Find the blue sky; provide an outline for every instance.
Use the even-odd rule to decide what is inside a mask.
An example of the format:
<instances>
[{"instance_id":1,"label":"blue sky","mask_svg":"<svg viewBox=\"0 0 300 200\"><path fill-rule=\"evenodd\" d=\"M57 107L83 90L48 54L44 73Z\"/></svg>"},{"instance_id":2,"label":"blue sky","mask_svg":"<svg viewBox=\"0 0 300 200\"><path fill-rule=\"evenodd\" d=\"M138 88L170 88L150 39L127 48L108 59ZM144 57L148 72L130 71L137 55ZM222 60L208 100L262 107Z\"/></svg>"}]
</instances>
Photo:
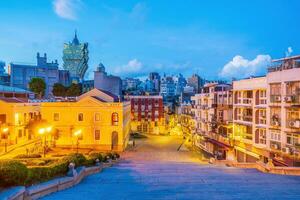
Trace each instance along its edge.
<instances>
[{"instance_id":1,"label":"blue sky","mask_svg":"<svg viewBox=\"0 0 300 200\"><path fill-rule=\"evenodd\" d=\"M73 40L74 30L77 29L79 40L89 42L90 58L87 79L92 77L92 72L100 61L104 63L108 72L122 76L141 77L152 71L170 74L182 73L186 76L197 73L206 78L211 79L229 78L234 77L240 78L245 76L264 73L266 67L272 58L284 57L287 53L293 55L299 53L300 31L299 21L300 17L300 1L296 0L251 0L246 1L230 0L225 1L217 0L206 1L184 0L151 0L147 1L121 0L28 0L24 1L14 0L2 0L0 8L0 59L8 63L12 61L34 63L36 52L47 52L49 59L58 59L61 65L63 43Z\"/></svg>"}]
</instances>

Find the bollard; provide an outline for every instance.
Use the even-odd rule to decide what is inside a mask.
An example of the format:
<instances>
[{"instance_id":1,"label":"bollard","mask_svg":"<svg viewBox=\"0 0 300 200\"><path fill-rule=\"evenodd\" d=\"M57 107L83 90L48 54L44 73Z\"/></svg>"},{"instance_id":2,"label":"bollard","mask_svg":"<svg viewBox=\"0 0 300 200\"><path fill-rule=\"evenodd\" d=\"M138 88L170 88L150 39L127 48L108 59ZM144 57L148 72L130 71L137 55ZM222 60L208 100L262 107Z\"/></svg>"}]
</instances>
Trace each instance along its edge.
<instances>
[{"instance_id":1,"label":"bollard","mask_svg":"<svg viewBox=\"0 0 300 200\"><path fill-rule=\"evenodd\" d=\"M73 177L77 176L77 171L75 169L75 164L72 162L71 162L68 167L69 167L69 172L68 170L67 176L73 176Z\"/></svg>"}]
</instances>

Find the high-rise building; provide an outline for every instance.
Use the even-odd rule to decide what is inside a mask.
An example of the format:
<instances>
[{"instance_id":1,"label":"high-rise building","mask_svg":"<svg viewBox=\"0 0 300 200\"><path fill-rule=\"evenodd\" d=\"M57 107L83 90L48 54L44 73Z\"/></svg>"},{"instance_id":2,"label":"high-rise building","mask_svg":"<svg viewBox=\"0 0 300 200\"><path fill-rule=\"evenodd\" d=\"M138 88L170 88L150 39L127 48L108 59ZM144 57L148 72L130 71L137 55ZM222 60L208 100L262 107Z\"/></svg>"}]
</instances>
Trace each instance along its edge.
<instances>
[{"instance_id":1,"label":"high-rise building","mask_svg":"<svg viewBox=\"0 0 300 200\"><path fill-rule=\"evenodd\" d=\"M300 55L273 60L272 66L268 68L268 72L266 77L267 81L267 105L268 103L266 119L268 125L266 141L266 147L270 149L270 157L275 165L286 166L300 166L300 92ZM254 141L261 142L261 135Z\"/></svg>"},{"instance_id":2,"label":"high-rise building","mask_svg":"<svg viewBox=\"0 0 300 200\"><path fill-rule=\"evenodd\" d=\"M157 92L157 94L160 90L160 77L159 73L155 72L151 72L149 75L149 80L153 82L155 92Z\"/></svg>"},{"instance_id":3,"label":"high-rise building","mask_svg":"<svg viewBox=\"0 0 300 200\"><path fill-rule=\"evenodd\" d=\"M10 77L5 71L5 62L1 61L0 62L0 85L9 85Z\"/></svg>"},{"instance_id":4,"label":"high-rise building","mask_svg":"<svg viewBox=\"0 0 300 200\"><path fill-rule=\"evenodd\" d=\"M100 63L97 68L97 69L94 73L94 88L107 91L115 95L120 96L122 93L122 81L120 77L111 75L108 75L103 64L101 63Z\"/></svg>"},{"instance_id":5,"label":"high-rise building","mask_svg":"<svg viewBox=\"0 0 300 200\"><path fill-rule=\"evenodd\" d=\"M137 90L137 86L139 85L140 81L139 79L131 78L126 78L122 80L122 89L125 90L129 90L133 91Z\"/></svg>"},{"instance_id":6,"label":"high-rise building","mask_svg":"<svg viewBox=\"0 0 300 200\"><path fill-rule=\"evenodd\" d=\"M200 92L200 88L204 85L205 81L206 80L202 79L199 75L195 74L193 74L192 76L188 78L187 85L188 85L194 88L195 93L199 93Z\"/></svg>"},{"instance_id":7,"label":"high-rise building","mask_svg":"<svg viewBox=\"0 0 300 200\"><path fill-rule=\"evenodd\" d=\"M64 44L63 55L63 67L64 69L69 71L71 78L72 82L78 83L78 82L82 81L86 72L88 68L88 59L89 61L88 52L88 43L80 43L77 37L77 33L75 31L75 35L74 38L72 42L66 43Z\"/></svg>"},{"instance_id":8,"label":"high-rise building","mask_svg":"<svg viewBox=\"0 0 300 200\"><path fill-rule=\"evenodd\" d=\"M174 77L169 76L165 76L161 78L160 89L160 95L163 96L165 102L166 101L171 101L175 98L176 92L175 84L173 78Z\"/></svg>"},{"instance_id":9,"label":"high-rise building","mask_svg":"<svg viewBox=\"0 0 300 200\"><path fill-rule=\"evenodd\" d=\"M212 83L208 83L201 89L201 93L196 95L192 97L193 105L193 110L195 114L195 133L190 137L193 137L193 142L196 146L200 148L209 154L214 156L216 155L218 159L233 159L234 156L232 151L227 151L231 149L231 144L229 139L232 137L232 96L231 85L225 84Z\"/></svg>"},{"instance_id":10,"label":"high-rise building","mask_svg":"<svg viewBox=\"0 0 300 200\"><path fill-rule=\"evenodd\" d=\"M176 95L181 95L182 91L183 93L184 87L185 87L187 83L185 78L184 78L182 74L178 74L178 75L173 77L174 82L175 86L175 91Z\"/></svg>"},{"instance_id":11,"label":"high-rise building","mask_svg":"<svg viewBox=\"0 0 300 200\"><path fill-rule=\"evenodd\" d=\"M30 82L32 78L36 77L41 78L45 81L46 84L45 97L50 97L52 96L52 92L53 86L54 84L59 82L59 73L57 60L51 62L47 62L47 56L46 52L43 57L42 55L41 57L39 53L37 53L37 63L36 65L17 63L11 63L8 67L8 71L10 75L10 86L16 87L24 89L29 89L29 82Z\"/></svg>"}]
</instances>

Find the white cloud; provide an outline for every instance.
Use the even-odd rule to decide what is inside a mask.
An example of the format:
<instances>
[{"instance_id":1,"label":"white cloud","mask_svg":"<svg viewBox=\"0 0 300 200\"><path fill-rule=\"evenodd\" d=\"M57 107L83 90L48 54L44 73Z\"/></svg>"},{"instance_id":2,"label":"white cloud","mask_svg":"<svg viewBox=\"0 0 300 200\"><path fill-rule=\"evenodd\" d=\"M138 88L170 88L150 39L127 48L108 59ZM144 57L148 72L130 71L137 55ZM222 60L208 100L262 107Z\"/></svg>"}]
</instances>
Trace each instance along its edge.
<instances>
[{"instance_id":1,"label":"white cloud","mask_svg":"<svg viewBox=\"0 0 300 200\"><path fill-rule=\"evenodd\" d=\"M258 55L255 59L251 60L248 60L239 55L237 55L228 63L224 66L219 75L224 78L242 78L256 75L260 75L265 72L266 67L271 61L271 56L269 55Z\"/></svg>"},{"instance_id":2,"label":"white cloud","mask_svg":"<svg viewBox=\"0 0 300 200\"><path fill-rule=\"evenodd\" d=\"M70 20L76 20L77 18L77 12L79 9L81 4L81 0L54 0L53 3L53 8L55 12L59 17Z\"/></svg>"},{"instance_id":3,"label":"white cloud","mask_svg":"<svg viewBox=\"0 0 300 200\"><path fill-rule=\"evenodd\" d=\"M292 47L288 47L286 53L285 51L286 57L292 56L291 55L293 51Z\"/></svg>"},{"instance_id":4,"label":"white cloud","mask_svg":"<svg viewBox=\"0 0 300 200\"><path fill-rule=\"evenodd\" d=\"M136 59L134 59L130 60L127 64L120 66L118 66L114 68L113 72L119 75L138 73L142 70L143 65L140 61Z\"/></svg>"}]
</instances>

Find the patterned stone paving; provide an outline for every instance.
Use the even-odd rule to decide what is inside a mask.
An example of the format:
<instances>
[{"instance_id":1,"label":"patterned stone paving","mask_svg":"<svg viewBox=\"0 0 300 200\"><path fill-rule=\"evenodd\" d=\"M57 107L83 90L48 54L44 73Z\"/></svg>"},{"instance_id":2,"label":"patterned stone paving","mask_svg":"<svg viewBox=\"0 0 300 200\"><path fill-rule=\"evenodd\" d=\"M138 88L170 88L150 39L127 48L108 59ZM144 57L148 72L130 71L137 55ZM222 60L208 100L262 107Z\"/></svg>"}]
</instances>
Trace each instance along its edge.
<instances>
[{"instance_id":1,"label":"patterned stone paving","mask_svg":"<svg viewBox=\"0 0 300 200\"><path fill-rule=\"evenodd\" d=\"M220 199L224 200L231 199L295 199L300 200L300 177L266 174L250 169L241 169L209 165L200 161L198 156L187 151L176 151L181 142L179 138L157 136L138 142L138 146L135 151L130 151L125 153L122 160L111 168L106 169L101 173L92 175L83 180L80 184L74 187L51 195L43 198L47 200L58 199L70 199L74 200L79 199L143 199Z\"/></svg>"}]
</instances>

